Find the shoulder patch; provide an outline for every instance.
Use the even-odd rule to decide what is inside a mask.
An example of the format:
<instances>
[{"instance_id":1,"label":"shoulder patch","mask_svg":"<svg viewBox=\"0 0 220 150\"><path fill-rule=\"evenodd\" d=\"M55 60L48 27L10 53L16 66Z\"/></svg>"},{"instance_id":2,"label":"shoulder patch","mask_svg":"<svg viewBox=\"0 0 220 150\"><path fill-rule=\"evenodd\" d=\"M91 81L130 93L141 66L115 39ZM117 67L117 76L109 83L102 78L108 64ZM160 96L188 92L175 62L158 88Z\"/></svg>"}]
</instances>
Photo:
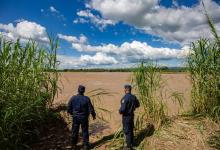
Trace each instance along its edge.
<instances>
[{"instance_id":1,"label":"shoulder patch","mask_svg":"<svg viewBox=\"0 0 220 150\"><path fill-rule=\"evenodd\" d=\"M125 101L126 100L122 99L121 103L124 103Z\"/></svg>"}]
</instances>

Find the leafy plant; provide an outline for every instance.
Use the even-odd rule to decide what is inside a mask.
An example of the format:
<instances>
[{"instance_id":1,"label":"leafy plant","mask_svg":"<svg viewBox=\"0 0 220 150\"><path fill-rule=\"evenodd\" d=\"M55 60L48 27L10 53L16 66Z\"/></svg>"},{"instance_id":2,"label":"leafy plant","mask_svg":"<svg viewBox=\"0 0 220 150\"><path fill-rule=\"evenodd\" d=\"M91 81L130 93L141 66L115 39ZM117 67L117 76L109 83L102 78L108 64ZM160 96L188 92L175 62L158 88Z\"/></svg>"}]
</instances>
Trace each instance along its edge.
<instances>
[{"instance_id":1,"label":"leafy plant","mask_svg":"<svg viewBox=\"0 0 220 150\"><path fill-rule=\"evenodd\" d=\"M57 80L58 76L56 70L57 65L56 56L56 52L58 45L57 39L50 39L50 48L45 47L41 46L36 42L31 40L26 43L22 43L19 39L14 42L7 40L4 37L0 36L0 140L0 147L6 150L9 149L21 149L27 147L28 142L32 139L33 135L37 135L42 122L48 117L50 113L48 108L52 105L53 100L56 93L57 85Z\"/></svg>"},{"instance_id":2,"label":"leafy plant","mask_svg":"<svg viewBox=\"0 0 220 150\"><path fill-rule=\"evenodd\" d=\"M205 39L201 39L197 41L192 43L191 47L191 51L192 51L187 60L191 77L192 82L191 101L192 112L198 114L206 115L210 116L216 120L219 120L220 116L220 39L216 30L213 22L206 11L205 12L207 20L207 21L210 27L210 29L215 39L211 40Z\"/></svg>"},{"instance_id":3,"label":"leafy plant","mask_svg":"<svg viewBox=\"0 0 220 150\"><path fill-rule=\"evenodd\" d=\"M158 95L160 95L160 89L163 83L162 82L160 70L157 66L152 63L147 63L141 62L141 63L138 68L134 71L132 80L134 87L138 94L139 99L142 107L144 111L143 114L141 118L146 122L150 120L151 120L156 123L158 128L164 121L165 121L167 112L166 109L167 108L164 102L162 97Z\"/></svg>"},{"instance_id":4,"label":"leafy plant","mask_svg":"<svg viewBox=\"0 0 220 150\"><path fill-rule=\"evenodd\" d=\"M132 81L134 88L137 93L138 99L139 99L141 108L136 118L135 123L135 132L137 136L136 137L138 140L139 136L144 136L142 140L145 138L145 132L150 133L154 131L154 125L157 129L160 128L167 120L167 106L163 98L161 88L162 87L164 83L161 77L161 72L159 67L158 67L154 64L150 62L144 63L146 62L141 62L139 66L134 70L132 77ZM107 147L110 149L118 150L123 148L124 144L124 138L122 128L119 128L114 137L110 142L109 146ZM174 103L178 102L178 103L181 109L183 106L183 97L181 93L177 92L173 92L170 97ZM146 141L144 141L137 145L137 149L145 149ZM146 129L148 130L150 131L146 131ZM151 135L153 134L148 134Z\"/></svg>"}]
</instances>

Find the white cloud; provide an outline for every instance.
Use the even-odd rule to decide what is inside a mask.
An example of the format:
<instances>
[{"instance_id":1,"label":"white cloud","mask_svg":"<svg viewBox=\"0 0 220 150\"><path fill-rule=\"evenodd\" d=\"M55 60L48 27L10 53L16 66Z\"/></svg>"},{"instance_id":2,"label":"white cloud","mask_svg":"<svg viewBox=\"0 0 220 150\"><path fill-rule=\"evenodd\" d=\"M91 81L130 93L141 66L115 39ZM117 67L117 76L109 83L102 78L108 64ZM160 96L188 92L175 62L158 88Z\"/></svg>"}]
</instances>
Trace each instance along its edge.
<instances>
[{"instance_id":1,"label":"white cloud","mask_svg":"<svg viewBox=\"0 0 220 150\"><path fill-rule=\"evenodd\" d=\"M49 12L50 11L52 16L56 17L60 20L62 21L66 21L66 19L64 15L53 6L50 6L49 8Z\"/></svg>"},{"instance_id":2,"label":"white cloud","mask_svg":"<svg viewBox=\"0 0 220 150\"><path fill-rule=\"evenodd\" d=\"M74 36L69 36L61 34L58 34L58 36L59 38L67 41L73 43L80 43L80 44L88 42L87 41L87 37L82 34L82 36L81 34L79 38L78 38Z\"/></svg>"},{"instance_id":3,"label":"white cloud","mask_svg":"<svg viewBox=\"0 0 220 150\"><path fill-rule=\"evenodd\" d=\"M96 46L88 44L87 38L86 37L82 35L78 38L74 36L57 35L62 39L65 40L71 43L73 48L74 49L82 53L84 53L87 55L83 55L79 58L78 59L74 58L72 64L74 66L78 66L103 65L112 64L110 65L120 64L121 67L124 64L131 64L139 62L142 60L160 60L183 59L188 55L189 51L189 47L186 46L180 49L175 49L164 47L159 48L153 47L149 45L145 42L135 41L129 42L125 42L120 45L110 44L112 43L108 44L96 45Z\"/></svg>"},{"instance_id":4,"label":"white cloud","mask_svg":"<svg viewBox=\"0 0 220 150\"><path fill-rule=\"evenodd\" d=\"M83 18L78 18L74 20L73 21L74 24L80 23L84 24L82 23L89 23L89 21Z\"/></svg>"},{"instance_id":5,"label":"white cloud","mask_svg":"<svg viewBox=\"0 0 220 150\"><path fill-rule=\"evenodd\" d=\"M117 64L118 62L114 57L108 56L107 55L107 54L99 52L97 53L93 56L87 55L82 55L79 60L80 60L81 63L87 65L85 66L92 65L104 65Z\"/></svg>"},{"instance_id":6,"label":"white cloud","mask_svg":"<svg viewBox=\"0 0 220 150\"><path fill-rule=\"evenodd\" d=\"M18 19L13 22L17 23L22 22L26 20L22 18L20 19Z\"/></svg>"},{"instance_id":7,"label":"white cloud","mask_svg":"<svg viewBox=\"0 0 220 150\"><path fill-rule=\"evenodd\" d=\"M37 23L24 20L23 20L19 22L18 22L15 27L12 23L6 24L1 24L0 22L0 30L3 35L12 40L16 40L17 38L21 38L23 40L33 39L40 42L49 42L46 30L46 28Z\"/></svg>"},{"instance_id":8,"label":"white cloud","mask_svg":"<svg viewBox=\"0 0 220 150\"><path fill-rule=\"evenodd\" d=\"M77 57L70 56L64 55L57 55L57 60L59 61L59 65L58 67L62 69L67 69L74 68L83 67L77 62L79 62Z\"/></svg>"},{"instance_id":9,"label":"white cloud","mask_svg":"<svg viewBox=\"0 0 220 150\"><path fill-rule=\"evenodd\" d=\"M164 38L169 41L178 42L182 44L187 44L191 41L195 40L202 36L207 37L211 37L204 13L204 11L201 2L195 6L191 7L180 6L176 6L171 8L166 8L162 6L159 6L159 0L119 0L121 1L113 0L91 0L90 3L86 4L88 9L94 9L99 12L104 18L112 21L113 22L117 22L122 21L127 24L131 25L148 33L163 37ZM220 5L212 0L204 0L206 8L218 27L220 26ZM85 15L84 13L80 13L81 15Z\"/></svg>"},{"instance_id":10,"label":"white cloud","mask_svg":"<svg viewBox=\"0 0 220 150\"><path fill-rule=\"evenodd\" d=\"M137 62L143 59L159 60L164 59L180 59L186 57L186 56L189 51L185 47L181 49L177 49L165 48L164 47L160 48L156 48L149 45L145 42L135 41L131 41L133 42L125 42L123 43L119 46L113 44L109 44L94 46L87 44L76 43L72 43L72 47L77 50L81 52L97 52L107 54L113 56L118 60L126 62L132 62L136 61Z\"/></svg>"},{"instance_id":11,"label":"white cloud","mask_svg":"<svg viewBox=\"0 0 220 150\"><path fill-rule=\"evenodd\" d=\"M49 8L51 12L55 13L59 13L59 12L54 6L50 6L50 8Z\"/></svg>"},{"instance_id":12,"label":"white cloud","mask_svg":"<svg viewBox=\"0 0 220 150\"><path fill-rule=\"evenodd\" d=\"M98 27L99 27L100 30L102 30L108 25L114 25L115 23L116 22L108 19L106 19L99 17L101 16L95 15L89 10L82 10L78 12L77 13L77 14L80 18L75 19L73 22L76 23L88 23L89 21L96 25ZM89 20L86 20L87 19Z\"/></svg>"},{"instance_id":13,"label":"white cloud","mask_svg":"<svg viewBox=\"0 0 220 150\"><path fill-rule=\"evenodd\" d=\"M13 24L11 23L7 24L0 24L0 29L3 30L8 31L12 31L14 28Z\"/></svg>"},{"instance_id":14,"label":"white cloud","mask_svg":"<svg viewBox=\"0 0 220 150\"><path fill-rule=\"evenodd\" d=\"M67 68L65 69L72 68L77 68L86 67L86 68L94 66L112 65L119 63L115 60L116 59L112 57L102 53L97 53L93 56L87 55L81 55L80 57L76 57L63 55L58 55L57 58L60 63L59 66L59 68Z\"/></svg>"}]
</instances>

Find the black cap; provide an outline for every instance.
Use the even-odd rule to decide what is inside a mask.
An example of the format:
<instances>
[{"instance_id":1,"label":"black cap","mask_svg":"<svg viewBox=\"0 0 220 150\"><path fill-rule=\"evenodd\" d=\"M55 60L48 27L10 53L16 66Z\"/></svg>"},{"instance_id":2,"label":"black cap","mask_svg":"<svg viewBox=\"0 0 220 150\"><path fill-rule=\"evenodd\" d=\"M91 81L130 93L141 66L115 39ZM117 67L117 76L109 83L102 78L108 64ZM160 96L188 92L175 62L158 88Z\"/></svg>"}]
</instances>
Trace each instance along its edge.
<instances>
[{"instance_id":1,"label":"black cap","mask_svg":"<svg viewBox=\"0 0 220 150\"><path fill-rule=\"evenodd\" d=\"M79 85L78 88L78 92L80 93L84 93L85 91L85 86L81 85Z\"/></svg>"},{"instance_id":2,"label":"black cap","mask_svg":"<svg viewBox=\"0 0 220 150\"><path fill-rule=\"evenodd\" d=\"M124 87L125 89L129 88L127 89L132 89L132 86L129 84L125 84Z\"/></svg>"}]
</instances>

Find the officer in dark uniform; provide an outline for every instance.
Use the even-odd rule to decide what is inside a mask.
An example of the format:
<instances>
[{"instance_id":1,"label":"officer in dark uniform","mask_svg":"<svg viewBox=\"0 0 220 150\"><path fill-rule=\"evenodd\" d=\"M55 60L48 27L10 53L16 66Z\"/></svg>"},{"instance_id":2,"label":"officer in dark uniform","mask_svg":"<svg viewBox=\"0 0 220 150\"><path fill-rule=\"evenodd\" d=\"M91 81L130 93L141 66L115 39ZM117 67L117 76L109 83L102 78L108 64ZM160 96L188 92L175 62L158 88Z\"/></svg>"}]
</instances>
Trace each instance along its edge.
<instances>
[{"instance_id":1,"label":"officer in dark uniform","mask_svg":"<svg viewBox=\"0 0 220 150\"><path fill-rule=\"evenodd\" d=\"M138 100L135 95L131 94L132 87L130 86L132 85L126 85L124 86L125 90L125 94L123 98L121 100L121 106L119 110L119 112L122 116L122 118L123 130L126 138L126 142L127 146L126 145L125 149L132 149L134 143L133 142L134 135L133 131L134 127L134 113L135 109L139 107L140 105L139 101Z\"/></svg>"},{"instance_id":2,"label":"officer in dark uniform","mask_svg":"<svg viewBox=\"0 0 220 150\"><path fill-rule=\"evenodd\" d=\"M89 148L89 134L88 130L89 122L88 124L89 114L91 114L94 120L95 118L96 120L96 114L93 106L91 102L89 97L85 96L84 97L85 87L81 85L79 85L78 90L78 94L76 95L71 98L68 104L68 113L72 115L73 119L72 128L72 139L73 149L75 149L78 141L79 129L80 125L82 130L83 140L84 150L88 150Z\"/></svg>"}]
</instances>

